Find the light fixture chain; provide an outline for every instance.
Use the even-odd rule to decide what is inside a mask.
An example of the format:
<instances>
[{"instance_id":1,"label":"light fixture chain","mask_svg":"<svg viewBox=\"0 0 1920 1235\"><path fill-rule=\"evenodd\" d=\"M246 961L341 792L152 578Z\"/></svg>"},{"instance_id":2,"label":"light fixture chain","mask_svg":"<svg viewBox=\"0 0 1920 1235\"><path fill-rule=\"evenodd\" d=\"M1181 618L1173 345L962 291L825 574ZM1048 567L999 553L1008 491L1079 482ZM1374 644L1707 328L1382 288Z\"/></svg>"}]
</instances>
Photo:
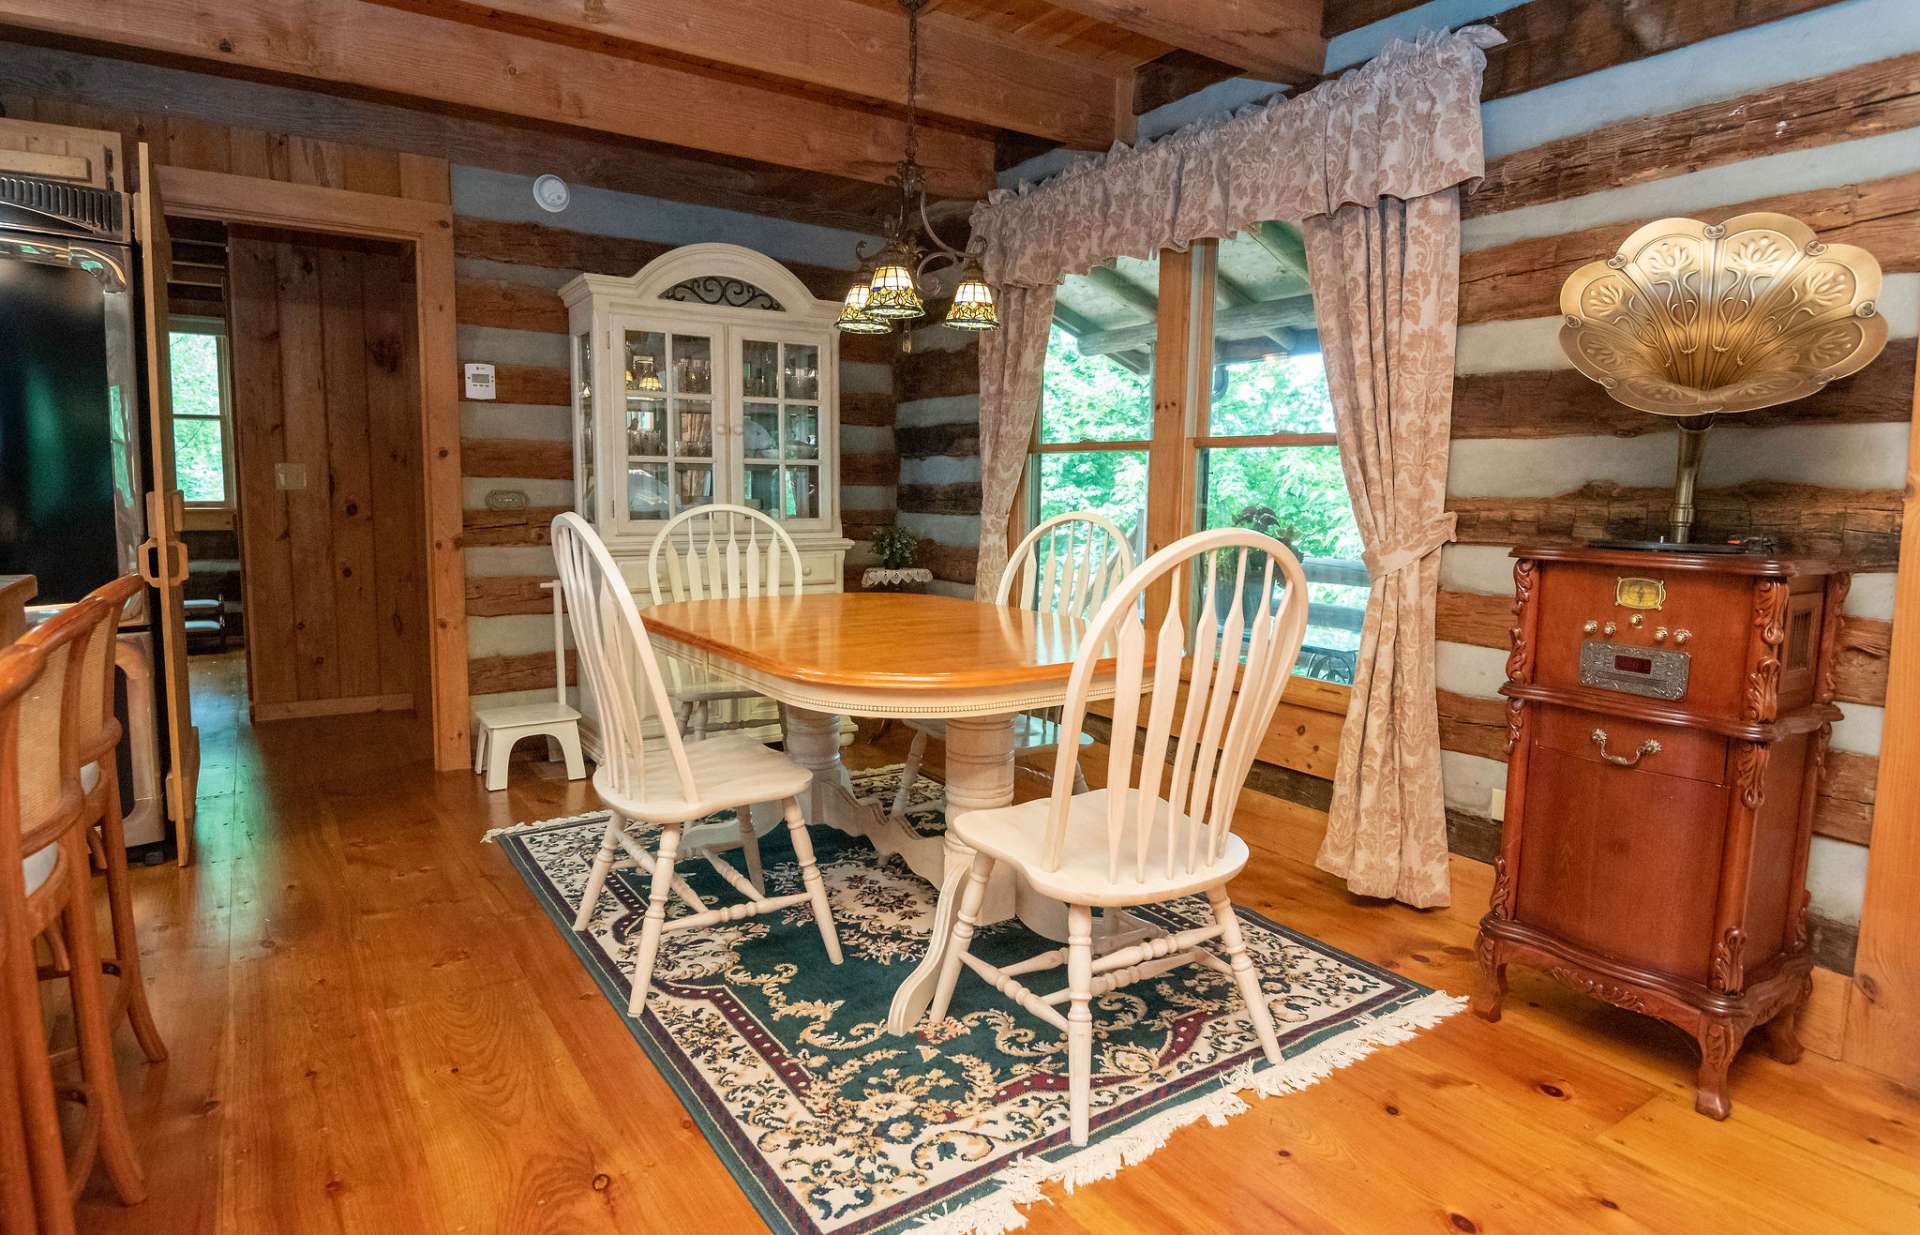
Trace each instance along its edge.
<instances>
[{"instance_id":1,"label":"light fixture chain","mask_svg":"<svg viewBox=\"0 0 1920 1235\"><path fill-rule=\"evenodd\" d=\"M919 13L927 0L900 0L908 15L908 42L909 62L907 84L907 128L905 148L906 163L913 164L917 158L917 100L919 73Z\"/></svg>"}]
</instances>

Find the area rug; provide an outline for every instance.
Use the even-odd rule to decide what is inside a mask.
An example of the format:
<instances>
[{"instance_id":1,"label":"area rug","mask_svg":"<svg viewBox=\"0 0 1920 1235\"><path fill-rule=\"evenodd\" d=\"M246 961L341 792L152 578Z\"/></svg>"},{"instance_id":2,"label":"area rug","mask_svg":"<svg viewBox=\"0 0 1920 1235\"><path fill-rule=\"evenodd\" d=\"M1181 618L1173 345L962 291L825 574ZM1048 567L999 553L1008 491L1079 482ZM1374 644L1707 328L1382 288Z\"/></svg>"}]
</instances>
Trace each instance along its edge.
<instances>
[{"instance_id":1,"label":"area rug","mask_svg":"<svg viewBox=\"0 0 1920 1235\"><path fill-rule=\"evenodd\" d=\"M1456 1012L1462 1002L1242 909L1238 910L1279 1030L1286 1062L1268 1066L1230 978L1193 965L1097 999L1091 1144L1077 1151L1069 1141L1065 1042L1056 1031L963 973L948 1020L904 1037L887 1033L884 1022L892 992L925 953L937 892L895 859L880 859L867 841L819 826L811 834L834 908L845 961L830 965L807 909L665 937L645 1015L625 1022L772 1230L783 1235L993 1235L1025 1225L1023 1207L1046 1199L1046 1181L1072 1189L1145 1159L1181 1126L1201 1120L1217 1124L1246 1109L1245 1097L1292 1092ZM630 968L646 906L646 879L628 868L610 878L587 933L568 929L606 818L598 813L491 832L616 1009L627 1007ZM1052 946L1015 921L981 929L974 945L983 958L1003 964ZM783 828L761 841L769 895L800 891L799 872ZM1202 924L1210 915L1196 898L1138 912L1142 919L1171 930ZM703 862L680 866L700 894L725 904L737 899ZM1042 973L1035 985L1049 991L1065 979Z\"/></svg>"}]
</instances>

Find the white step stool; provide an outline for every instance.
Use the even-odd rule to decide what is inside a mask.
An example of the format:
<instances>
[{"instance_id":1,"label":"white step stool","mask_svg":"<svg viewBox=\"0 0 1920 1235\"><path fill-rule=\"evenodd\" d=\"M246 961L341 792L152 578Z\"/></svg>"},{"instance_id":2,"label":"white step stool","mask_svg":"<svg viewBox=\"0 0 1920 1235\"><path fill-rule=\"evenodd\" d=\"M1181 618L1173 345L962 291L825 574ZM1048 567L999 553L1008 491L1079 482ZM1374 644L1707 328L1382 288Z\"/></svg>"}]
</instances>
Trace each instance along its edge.
<instances>
[{"instance_id":1,"label":"white step stool","mask_svg":"<svg viewBox=\"0 0 1920 1235\"><path fill-rule=\"evenodd\" d=\"M485 774L485 788L492 792L507 788L509 760L513 746L523 738L545 736L550 760L564 759L569 780L579 780L586 776L579 729L580 713L566 701L564 621L562 596L555 579L540 586L552 592L556 663L556 701L492 707L477 710L474 715L474 772Z\"/></svg>"}]
</instances>

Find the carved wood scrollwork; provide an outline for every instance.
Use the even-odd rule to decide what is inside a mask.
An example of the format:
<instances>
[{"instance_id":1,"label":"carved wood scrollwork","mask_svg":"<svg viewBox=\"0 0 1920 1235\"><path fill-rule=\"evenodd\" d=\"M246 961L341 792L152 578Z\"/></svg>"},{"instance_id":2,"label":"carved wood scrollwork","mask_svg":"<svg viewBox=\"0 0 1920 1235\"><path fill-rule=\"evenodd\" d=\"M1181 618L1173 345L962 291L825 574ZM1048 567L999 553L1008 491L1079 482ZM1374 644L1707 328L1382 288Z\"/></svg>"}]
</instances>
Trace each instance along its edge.
<instances>
[{"instance_id":1,"label":"carved wood scrollwork","mask_svg":"<svg viewBox=\"0 0 1920 1235\"><path fill-rule=\"evenodd\" d=\"M1744 1029L1728 1018L1715 1017L1706 1020L1700 1038L1703 1069L1724 1076L1744 1036Z\"/></svg>"},{"instance_id":2,"label":"carved wood scrollwork","mask_svg":"<svg viewBox=\"0 0 1920 1235\"><path fill-rule=\"evenodd\" d=\"M1806 949L1810 941L1809 921L1810 903L1810 893L1803 888L1799 893L1796 910L1791 921L1786 949L1790 953L1796 953Z\"/></svg>"},{"instance_id":3,"label":"carved wood scrollwork","mask_svg":"<svg viewBox=\"0 0 1920 1235\"><path fill-rule=\"evenodd\" d=\"M1560 966L1549 968L1549 975L1573 989L1627 1010L1648 1013L1649 1009L1642 995L1630 986L1596 977L1582 971Z\"/></svg>"},{"instance_id":4,"label":"carved wood scrollwork","mask_svg":"<svg viewBox=\"0 0 1920 1235\"><path fill-rule=\"evenodd\" d=\"M1509 679L1515 682L1531 682L1533 672L1534 649L1526 637L1527 615L1533 600L1537 571L1537 562L1523 558L1516 562L1514 569L1515 597L1512 608L1516 624L1510 628L1511 649L1506 668Z\"/></svg>"},{"instance_id":5,"label":"carved wood scrollwork","mask_svg":"<svg viewBox=\"0 0 1920 1235\"><path fill-rule=\"evenodd\" d=\"M1713 989L1724 992L1739 991L1744 985L1744 931L1738 927L1729 927L1714 947L1711 962L1711 978Z\"/></svg>"},{"instance_id":6,"label":"carved wood scrollwork","mask_svg":"<svg viewBox=\"0 0 1920 1235\"><path fill-rule=\"evenodd\" d=\"M1850 590L1851 574L1842 572L1828 577L1821 643L1821 657L1816 688L1816 699L1820 702L1831 702L1836 692L1836 675L1839 641L1838 634L1841 623L1844 602Z\"/></svg>"},{"instance_id":7,"label":"carved wood scrollwork","mask_svg":"<svg viewBox=\"0 0 1920 1235\"><path fill-rule=\"evenodd\" d=\"M1786 582L1767 578L1756 585L1754 625L1761 646L1758 658L1749 674L1745 692L1746 717L1750 720L1771 721L1777 716L1779 683L1781 671L1780 649L1785 637L1785 618L1791 593Z\"/></svg>"},{"instance_id":8,"label":"carved wood scrollwork","mask_svg":"<svg viewBox=\"0 0 1920 1235\"><path fill-rule=\"evenodd\" d=\"M1506 753L1511 756L1518 747L1522 739L1525 725L1526 709L1523 701L1519 699L1508 699L1506 707L1507 734L1505 746Z\"/></svg>"},{"instance_id":9,"label":"carved wood scrollwork","mask_svg":"<svg viewBox=\"0 0 1920 1235\"><path fill-rule=\"evenodd\" d=\"M1764 743L1737 743L1735 749L1735 779L1744 805L1755 812L1762 806L1765 796L1764 778L1770 756L1770 747Z\"/></svg>"},{"instance_id":10,"label":"carved wood scrollwork","mask_svg":"<svg viewBox=\"0 0 1920 1235\"><path fill-rule=\"evenodd\" d=\"M1495 878L1489 905L1489 916L1495 919L1510 919L1510 889L1508 865L1504 856L1496 857L1494 864Z\"/></svg>"}]
</instances>

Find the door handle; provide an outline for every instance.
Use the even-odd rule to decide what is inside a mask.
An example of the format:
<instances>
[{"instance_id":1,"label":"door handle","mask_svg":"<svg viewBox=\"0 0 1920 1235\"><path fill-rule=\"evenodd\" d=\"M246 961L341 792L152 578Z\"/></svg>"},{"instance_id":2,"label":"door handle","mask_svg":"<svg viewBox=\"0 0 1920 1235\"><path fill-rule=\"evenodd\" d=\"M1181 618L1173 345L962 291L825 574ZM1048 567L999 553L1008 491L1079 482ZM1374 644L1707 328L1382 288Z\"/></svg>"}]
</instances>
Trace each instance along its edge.
<instances>
[{"instance_id":1,"label":"door handle","mask_svg":"<svg viewBox=\"0 0 1920 1235\"><path fill-rule=\"evenodd\" d=\"M139 545L137 552L137 569L142 580L150 587L159 588L161 584L158 556L158 543L154 538L148 538Z\"/></svg>"},{"instance_id":2,"label":"door handle","mask_svg":"<svg viewBox=\"0 0 1920 1235\"><path fill-rule=\"evenodd\" d=\"M1599 753L1604 760L1617 766L1632 767L1638 764L1643 757L1659 754L1662 748L1660 742L1654 739L1643 741L1632 755L1619 755L1609 752L1607 748L1608 736L1604 729L1596 728L1590 733L1590 739L1599 749Z\"/></svg>"},{"instance_id":3,"label":"door handle","mask_svg":"<svg viewBox=\"0 0 1920 1235\"><path fill-rule=\"evenodd\" d=\"M174 552L175 562L168 581L176 587L183 586L189 574L189 556L187 546L183 541L176 540L169 543Z\"/></svg>"}]
</instances>

